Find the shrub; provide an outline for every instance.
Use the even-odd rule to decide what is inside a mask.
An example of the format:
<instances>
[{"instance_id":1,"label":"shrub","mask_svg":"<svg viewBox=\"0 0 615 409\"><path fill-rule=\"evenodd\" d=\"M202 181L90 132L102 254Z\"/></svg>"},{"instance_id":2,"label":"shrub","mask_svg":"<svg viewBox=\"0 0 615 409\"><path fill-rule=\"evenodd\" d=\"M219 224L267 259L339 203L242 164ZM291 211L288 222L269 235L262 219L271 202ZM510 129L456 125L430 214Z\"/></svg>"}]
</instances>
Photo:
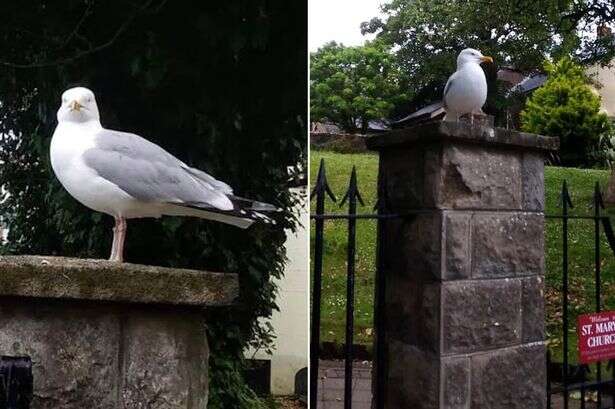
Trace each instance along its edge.
<instances>
[{"instance_id":1,"label":"shrub","mask_svg":"<svg viewBox=\"0 0 615 409\"><path fill-rule=\"evenodd\" d=\"M565 58L555 63L547 62L544 67L548 75L548 79L544 86L535 91L529 99L525 108L521 114L522 130L529 132L551 136L560 137L560 158L563 166L591 167L600 162L599 143L601 136L610 132L611 126L607 116L600 112L600 97L590 88L590 80L581 66L575 63L569 58Z\"/></svg>"}]
</instances>

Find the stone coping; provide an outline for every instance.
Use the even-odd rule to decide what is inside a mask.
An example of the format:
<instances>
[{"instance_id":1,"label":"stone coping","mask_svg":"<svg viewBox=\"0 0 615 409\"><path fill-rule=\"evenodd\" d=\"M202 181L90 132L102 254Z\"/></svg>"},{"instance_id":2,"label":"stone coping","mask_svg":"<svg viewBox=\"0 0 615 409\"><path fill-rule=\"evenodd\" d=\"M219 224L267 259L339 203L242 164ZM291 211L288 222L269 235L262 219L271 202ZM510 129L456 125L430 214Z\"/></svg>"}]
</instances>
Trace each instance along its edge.
<instances>
[{"instance_id":1,"label":"stone coping","mask_svg":"<svg viewBox=\"0 0 615 409\"><path fill-rule=\"evenodd\" d=\"M39 298L150 304L161 304L199 307L232 305L236 301L239 291L237 274L218 273L113 262L102 260L39 256L0 256L0 296L10 296Z\"/></svg>"},{"instance_id":2,"label":"stone coping","mask_svg":"<svg viewBox=\"0 0 615 409\"><path fill-rule=\"evenodd\" d=\"M496 128L478 125L474 125L464 122L452 122L438 121L418 125L413 127L395 130L367 138L366 143L368 148L372 150L380 150L384 149L445 141L445 140L471 144L507 146L542 151L556 151L559 147L559 138L549 137L500 128Z\"/></svg>"}]
</instances>

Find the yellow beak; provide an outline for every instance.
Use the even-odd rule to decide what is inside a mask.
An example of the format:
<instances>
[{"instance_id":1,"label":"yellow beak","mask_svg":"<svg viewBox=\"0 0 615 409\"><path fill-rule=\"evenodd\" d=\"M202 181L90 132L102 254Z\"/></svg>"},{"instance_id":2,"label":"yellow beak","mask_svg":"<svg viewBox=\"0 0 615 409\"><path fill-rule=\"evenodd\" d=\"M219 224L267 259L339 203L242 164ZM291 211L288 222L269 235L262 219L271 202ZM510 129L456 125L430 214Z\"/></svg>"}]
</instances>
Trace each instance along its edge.
<instances>
[{"instance_id":1,"label":"yellow beak","mask_svg":"<svg viewBox=\"0 0 615 409\"><path fill-rule=\"evenodd\" d=\"M71 111L75 110L76 111L80 111L81 107L82 108L84 107L75 100L69 104L69 107Z\"/></svg>"},{"instance_id":2,"label":"yellow beak","mask_svg":"<svg viewBox=\"0 0 615 409\"><path fill-rule=\"evenodd\" d=\"M486 62L493 63L493 58L489 56L482 56L481 58L481 62Z\"/></svg>"}]
</instances>

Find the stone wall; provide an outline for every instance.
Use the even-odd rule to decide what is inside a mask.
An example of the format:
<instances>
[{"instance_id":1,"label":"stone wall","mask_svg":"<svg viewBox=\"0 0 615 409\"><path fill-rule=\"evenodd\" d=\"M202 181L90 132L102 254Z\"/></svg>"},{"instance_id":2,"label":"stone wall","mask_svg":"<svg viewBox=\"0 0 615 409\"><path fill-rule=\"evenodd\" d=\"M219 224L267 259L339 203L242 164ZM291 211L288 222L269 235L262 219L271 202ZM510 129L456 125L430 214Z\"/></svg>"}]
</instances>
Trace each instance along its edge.
<instances>
[{"instance_id":1,"label":"stone wall","mask_svg":"<svg viewBox=\"0 0 615 409\"><path fill-rule=\"evenodd\" d=\"M98 260L83 260L49 257L12 257L0 257L0 355L29 356L33 362L34 394L31 409L46 408L203 408L207 406L208 386L208 345L205 333L204 307L232 305L238 294L237 275L112 263Z\"/></svg>"},{"instance_id":2,"label":"stone wall","mask_svg":"<svg viewBox=\"0 0 615 409\"><path fill-rule=\"evenodd\" d=\"M546 360L544 338L544 214L543 152L557 148L557 140L505 130L459 123L441 122L397 131L368 140L368 146L380 152L380 179L386 184L391 212L416 215L387 222L385 241L386 319L385 408L436 408L543 409L546 405Z\"/></svg>"}]
</instances>

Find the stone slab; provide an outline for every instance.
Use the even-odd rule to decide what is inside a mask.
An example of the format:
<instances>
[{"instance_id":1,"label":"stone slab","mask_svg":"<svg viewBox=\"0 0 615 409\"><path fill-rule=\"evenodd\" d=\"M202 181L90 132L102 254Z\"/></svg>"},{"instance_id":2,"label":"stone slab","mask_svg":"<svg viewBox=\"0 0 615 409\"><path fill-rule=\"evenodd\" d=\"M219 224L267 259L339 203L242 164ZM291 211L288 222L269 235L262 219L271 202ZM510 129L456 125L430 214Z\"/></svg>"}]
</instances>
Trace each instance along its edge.
<instances>
[{"instance_id":1,"label":"stone slab","mask_svg":"<svg viewBox=\"0 0 615 409\"><path fill-rule=\"evenodd\" d=\"M203 312L190 307L160 306L26 298L0 297L0 355L31 357L34 383L32 408L41 409L63 408L68 409L95 408L101 409L162 407L172 409L206 408L208 393L208 349Z\"/></svg>"},{"instance_id":2,"label":"stone slab","mask_svg":"<svg viewBox=\"0 0 615 409\"><path fill-rule=\"evenodd\" d=\"M543 180L544 166L542 153L499 149L493 146L483 146L463 144L445 144L441 145L420 145L381 152L381 180L385 183L389 206L393 211L402 212L406 210L436 208L440 209L517 210L540 212L544 211L544 185Z\"/></svg>"},{"instance_id":3,"label":"stone slab","mask_svg":"<svg viewBox=\"0 0 615 409\"><path fill-rule=\"evenodd\" d=\"M421 144L428 144L439 143L444 141L465 144L478 144L484 146L492 146L514 148L521 148L525 151L529 150L544 151L556 151L559 147L559 139L557 138L525 133L501 128L495 128L476 125L472 126L462 122L446 122L442 121L422 124L413 127L396 130L367 138L366 143L368 148L372 150L381 150Z\"/></svg>"},{"instance_id":4,"label":"stone slab","mask_svg":"<svg viewBox=\"0 0 615 409\"><path fill-rule=\"evenodd\" d=\"M443 262L442 279L447 280L466 279L471 277L471 259L470 255L471 239L470 233L471 219L471 213L446 211L443 215L444 224L443 229L444 233L444 242L443 249L444 253Z\"/></svg>"},{"instance_id":5,"label":"stone slab","mask_svg":"<svg viewBox=\"0 0 615 409\"><path fill-rule=\"evenodd\" d=\"M440 167L440 176L436 184L437 192L436 207L448 209L521 209L523 201L521 171L521 156L518 154L485 147L462 145L444 145Z\"/></svg>"},{"instance_id":6,"label":"stone slab","mask_svg":"<svg viewBox=\"0 0 615 409\"><path fill-rule=\"evenodd\" d=\"M442 354L448 354L468 353L518 344L521 340L522 326L522 284L520 279L499 279L495 280L477 280L451 281L443 283L441 300L442 310L441 324Z\"/></svg>"},{"instance_id":7,"label":"stone slab","mask_svg":"<svg viewBox=\"0 0 615 409\"><path fill-rule=\"evenodd\" d=\"M387 297L388 303L386 307L387 323L386 335L388 339L395 339L407 345L418 346L424 350L436 353L440 351L439 343L440 331L440 298L441 286L435 282L429 283L414 282L391 276L387 279Z\"/></svg>"},{"instance_id":8,"label":"stone slab","mask_svg":"<svg viewBox=\"0 0 615 409\"><path fill-rule=\"evenodd\" d=\"M0 296L16 296L41 298L106 301L130 303L145 303L179 305L189 305L199 307L231 305L236 302L239 291L238 278L236 274L216 273L202 271L149 266L126 263L117 263L104 260L79 259L59 257L35 256L0 256Z\"/></svg>"},{"instance_id":9,"label":"stone slab","mask_svg":"<svg viewBox=\"0 0 615 409\"><path fill-rule=\"evenodd\" d=\"M427 353L413 346L392 340L389 344L389 369L385 391L385 408L439 409L440 392L439 378L440 380L439 361L435 355Z\"/></svg>"},{"instance_id":10,"label":"stone slab","mask_svg":"<svg viewBox=\"0 0 615 409\"><path fill-rule=\"evenodd\" d=\"M522 279L522 314L523 318L522 331L522 342L527 343L543 341L545 336L545 312L544 307L545 289L545 283L544 276L535 276Z\"/></svg>"},{"instance_id":11,"label":"stone slab","mask_svg":"<svg viewBox=\"0 0 615 409\"><path fill-rule=\"evenodd\" d=\"M381 153L380 161L381 173L379 177L385 185L388 201L388 205L394 209L420 208L427 202L433 202L433 195L425 192L425 176L426 172L431 172L432 178L434 170L430 167L434 162L433 158L426 159L425 149L422 148L399 150L392 150ZM436 157L436 164L438 161Z\"/></svg>"},{"instance_id":12,"label":"stone slab","mask_svg":"<svg viewBox=\"0 0 615 409\"><path fill-rule=\"evenodd\" d=\"M120 376L118 365L119 358L117 347L120 342L119 320L114 314L76 305L66 308L61 308L40 301L15 303L3 298L0 302L0 354L11 356L29 356L33 364L34 391L32 408L45 409L65 408L70 409L92 408L113 409L117 407L118 380Z\"/></svg>"},{"instance_id":13,"label":"stone slab","mask_svg":"<svg viewBox=\"0 0 615 409\"><path fill-rule=\"evenodd\" d=\"M124 341L122 347L122 372L119 401L122 408L141 408L145 401L152 407L162 407L172 409L195 408L206 408L208 396L208 378L207 374L208 354L204 322L194 315L181 317L173 313L160 313L153 315L145 312L132 314L124 318L122 334Z\"/></svg>"},{"instance_id":14,"label":"stone slab","mask_svg":"<svg viewBox=\"0 0 615 409\"><path fill-rule=\"evenodd\" d=\"M544 216L537 213L513 212L506 212L492 213L483 212L474 214L472 221L472 278L494 278L537 275L541 275L544 270Z\"/></svg>"},{"instance_id":15,"label":"stone slab","mask_svg":"<svg viewBox=\"0 0 615 409\"><path fill-rule=\"evenodd\" d=\"M472 357L471 369L472 399L472 409L544 409L546 405L546 351L543 343L537 343L493 351Z\"/></svg>"},{"instance_id":16,"label":"stone slab","mask_svg":"<svg viewBox=\"0 0 615 409\"><path fill-rule=\"evenodd\" d=\"M470 405L470 382L471 378L470 363L470 358L466 356L443 358L441 361L441 396L440 409L469 409Z\"/></svg>"},{"instance_id":17,"label":"stone slab","mask_svg":"<svg viewBox=\"0 0 615 409\"><path fill-rule=\"evenodd\" d=\"M521 171L523 195L523 210L542 212L544 211L545 194L544 193L544 158L542 154L534 152L524 152L522 156L522 164Z\"/></svg>"}]
</instances>

